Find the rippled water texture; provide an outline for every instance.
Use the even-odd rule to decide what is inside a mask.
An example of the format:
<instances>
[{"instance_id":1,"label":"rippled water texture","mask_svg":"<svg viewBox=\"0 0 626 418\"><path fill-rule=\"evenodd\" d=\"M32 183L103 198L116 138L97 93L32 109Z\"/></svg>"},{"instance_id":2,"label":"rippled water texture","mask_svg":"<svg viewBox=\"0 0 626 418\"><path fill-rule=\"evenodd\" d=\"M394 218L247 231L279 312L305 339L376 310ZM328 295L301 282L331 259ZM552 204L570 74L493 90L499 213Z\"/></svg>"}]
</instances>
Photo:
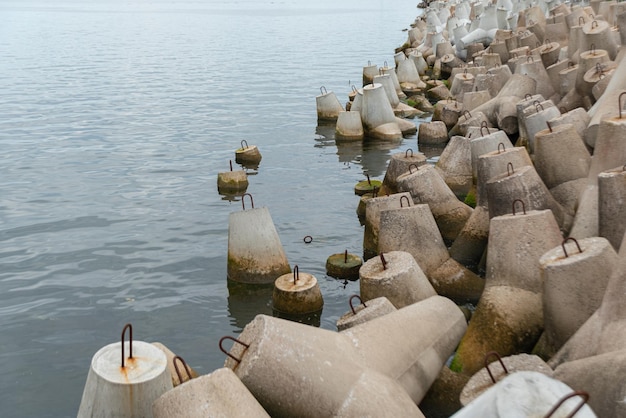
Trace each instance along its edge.
<instances>
[{"instance_id":1,"label":"rippled water texture","mask_svg":"<svg viewBox=\"0 0 626 418\"><path fill-rule=\"evenodd\" d=\"M264 158L257 170L249 171L249 189L256 206L268 206L291 265L317 276L326 302L319 326L334 330L337 319L348 310L348 298L358 291L358 282L343 283L324 275L327 256L347 250L362 254L362 230L355 213L358 200L352 189L367 170L372 178L382 179L390 153L416 146L415 136L390 144L335 144L332 127L317 126L315 99L323 85L345 102L353 84L360 87L363 65L393 63L393 51L406 40L405 29L418 14L414 1L386 2L381 0L315 1L136 1L131 0L53 1L0 1L0 162L0 402L3 417L48 417L75 416L93 353L118 339L125 323L132 322L136 341L161 341L202 374L222 366L225 356L217 349L220 336L237 334L257 313L272 314L270 294L229 294L225 277L229 212L242 210L240 200L219 195L216 186L217 172L227 171L241 140L258 146ZM308 234L314 238L311 244L302 241Z\"/></svg>"}]
</instances>

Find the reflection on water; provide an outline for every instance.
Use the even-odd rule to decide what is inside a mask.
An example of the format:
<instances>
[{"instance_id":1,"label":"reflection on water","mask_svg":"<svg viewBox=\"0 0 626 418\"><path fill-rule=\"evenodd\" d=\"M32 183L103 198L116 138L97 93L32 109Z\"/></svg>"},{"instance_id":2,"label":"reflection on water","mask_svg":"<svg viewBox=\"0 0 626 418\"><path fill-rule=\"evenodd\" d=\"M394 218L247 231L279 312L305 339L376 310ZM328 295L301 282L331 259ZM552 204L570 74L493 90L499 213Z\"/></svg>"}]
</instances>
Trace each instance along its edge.
<instances>
[{"instance_id":1,"label":"reflection on water","mask_svg":"<svg viewBox=\"0 0 626 418\"><path fill-rule=\"evenodd\" d=\"M240 332L256 315L261 314L272 316L272 300L273 284L265 285L253 285L240 283L227 279L228 292L228 305L229 315L232 324L238 328L237 332Z\"/></svg>"},{"instance_id":2,"label":"reflection on water","mask_svg":"<svg viewBox=\"0 0 626 418\"><path fill-rule=\"evenodd\" d=\"M279 318L288 320L316 327L320 327L321 321L322 310L316 312L305 314L295 315L277 311L278 310L273 310L273 316Z\"/></svg>"}]
</instances>

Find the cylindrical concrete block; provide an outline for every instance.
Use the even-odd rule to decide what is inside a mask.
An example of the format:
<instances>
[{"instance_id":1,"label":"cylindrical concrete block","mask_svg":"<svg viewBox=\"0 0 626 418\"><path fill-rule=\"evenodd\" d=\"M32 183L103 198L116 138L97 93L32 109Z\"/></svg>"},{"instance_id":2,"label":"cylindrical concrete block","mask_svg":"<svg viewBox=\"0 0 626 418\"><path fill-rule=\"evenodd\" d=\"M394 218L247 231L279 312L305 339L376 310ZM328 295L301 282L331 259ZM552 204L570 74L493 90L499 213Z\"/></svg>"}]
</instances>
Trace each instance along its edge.
<instances>
[{"instance_id":1,"label":"cylindrical concrete block","mask_svg":"<svg viewBox=\"0 0 626 418\"><path fill-rule=\"evenodd\" d=\"M222 172L218 173L217 180L217 185L219 193L224 193L243 192L247 189L248 185L248 181L246 172L242 170L236 170L234 171Z\"/></svg>"},{"instance_id":2,"label":"cylindrical concrete block","mask_svg":"<svg viewBox=\"0 0 626 418\"><path fill-rule=\"evenodd\" d=\"M497 131L493 133L488 133L479 137L475 137L471 139L470 144L472 168L472 174L474 178L477 178L478 163L478 159L483 155L500 149L504 150L513 148L513 145L504 131Z\"/></svg>"},{"instance_id":3,"label":"cylindrical concrete block","mask_svg":"<svg viewBox=\"0 0 626 418\"><path fill-rule=\"evenodd\" d=\"M273 297L273 309L281 313L289 315L299 315L308 314L321 311L324 303L323 298L317 280L313 275L306 273L300 273L296 266L293 273L285 274L277 278L274 284Z\"/></svg>"},{"instance_id":4,"label":"cylindrical concrete block","mask_svg":"<svg viewBox=\"0 0 626 418\"><path fill-rule=\"evenodd\" d=\"M160 349L149 343L138 341L128 341L110 344L97 351L93 356L77 417L152 417L152 403L163 394L173 388L171 379L167 366L167 357Z\"/></svg>"},{"instance_id":5,"label":"cylindrical concrete block","mask_svg":"<svg viewBox=\"0 0 626 418\"><path fill-rule=\"evenodd\" d=\"M363 97L360 110L361 118L366 129L370 130L384 124L395 122L395 115L386 94L384 87L380 84L368 84L363 89Z\"/></svg>"},{"instance_id":6,"label":"cylindrical concrete block","mask_svg":"<svg viewBox=\"0 0 626 418\"><path fill-rule=\"evenodd\" d=\"M506 172L509 163L515 167L532 166L532 161L526 149L522 147L508 147L498 144L496 151L486 152L482 153L478 158L477 163L476 190L476 197L477 205L487 207L488 201L486 186L487 181L494 177Z\"/></svg>"},{"instance_id":7,"label":"cylindrical concrete block","mask_svg":"<svg viewBox=\"0 0 626 418\"><path fill-rule=\"evenodd\" d=\"M507 172L493 178L487 182L488 205L491 218L516 211L513 205L520 199L525 211L550 209L554 215L562 231L568 231L571 226L573 219L554 198L546 187L533 166L515 167L507 166ZM518 206L517 212L521 211Z\"/></svg>"},{"instance_id":8,"label":"cylindrical concrete block","mask_svg":"<svg viewBox=\"0 0 626 418\"><path fill-rule=\"evenodd\" d=\"M398 190L405 192L409 192L414 203L427 203L431 210L444 239L452 241L454 240L471 214L472 210L469 206L459 201L433 166L427 165L398 177Z\"/></svg>"},{"instance_id":9,"label":"cylindrical concrete block","mask_svg":"<svg viewBox=\"0 0 626 418\"><path fill-rule=\"evenodd\" d=\"M211 373L194 379L181 386L167 392L154 401L152 408L154 418L201 418L209 416L222 417L259 418L270 417L259 403L230 368L221 368Z\"/></svg>"},{"instance_id":10,"label":"cylindrical concrete block","mask_svg":"<svg viewBox=\"0 0 626 418\"><path fill-rule=\"evenodd\" d=\"M368 62L368 65L364 66L362 72L362 83L363 87L369 84L373 83L373 77L379 74L378 66L375 64L371 64L371 62Z\"/></svg>"},{"instance_id":11,"label":"cylindrical concrete block","mask_svg":"<svg viewBox=\"0 0 626 418\"><path fill-rule=\"evenodd\" d=\"M568 124L553 126L548 121L549 127L535 134L535 156L534 161L537 172L545 184L550 189L569 181L587 177L591 161L591 157L582 139L573 126Z\"/></svg>"},{"instance_id":12,"label":"cylindrical concrete block","mask_svg":"<svg viewBox=\"0 0 626 418\"><path fill-rule=\"evenodd\" d=\"M316 103L318 120L325 121L334 121L337 119L339 112L344 110L341 104L336 96L333 91L328 92L323 89L321 94L316 97Z\"/></svg>"},{"instance_id":13,"label":"cylindrical concrete block","mask_svg":"<svg viewBox=\"0 0 626 418\"><path fill-rule=\"evenodd\" d=\"M583 324L600 306L609 280L618 260L617 254L611 245L605 238L595 237L582 239L578 241L566 240L562 244L545 253L539 260L543 283L543 307L546 344L555 353Z\"/></svg>"},{"instance_id":14,"label":"cylindrical concrete block","mask_svg":"<svg viewBox=\"0 0 626 418\"><path fill-rule=\"evenodd\" d=\"M358 255L350 254L346 250L344 253L340 253L329 256L326 262L326 269L327 275L340 279L351 280L355 280L359 278L358 272L363 263L362 259Z\"/></svg>"},{"instance_id":15,"label":"cylindrical concrete block","mask_svg":"<svg viewBox=\"0 0 626 418\"><path fill-rule=\"evenodd\" d=\"M547 108L542 104L537 104L534 109L528 108L532 112L526 115L524 122L525 127L530 150L530 153L533 154L535 145L535 135L540 131L544 130L547 126L547 122L561 115L561 113L557 107L553 105L548 107L548 103L552 105L552 101L545 101Z\"/></svg>"},{"instance_id":16,"label":"cylindrical concrete block","mask_svg":"<svg viewBox=\"0 0 626 418\"><path fill-rule=\"evenodd\" d=\"M473 186L470 140L462 136L452 136L435 165L435 167L443 178L446 183L459 199L463 200Z\"/></svg>"},{"instance_id":17,"label":"cylindrical concrete block","mask_svg":"<svg viewBox=\"0 0 626 418\"><path fill-rule=\"evenodd\" d=\"M354 296L350 300L350 304L351 310L338 319L337 326L338 331L344 331L352 327L366 322L397 310L391 302L384 296L367 301L366 303L362 301L356 308L351 301Z\"/></svg>"},{"instance_id":18,"label":"cylindrical concrete block","mask_svg":"<svg viewBox=\"0 0 626 418\"><path fill-rule=\"evenodd\" d=\"M269 210L265 207L230 213L229 218L228 252L227 275L229 279L237 282L265 284L274 282L278 276L291 271L287 258L272 220Z\"/></svg>"},{"instance_id":19,"label":"cylindrical concrete block","mask_svg":"<svg viewBox=\"0 0 626 418\"><path fill-rule=\"evenodd\" d=\"M392 251L371 259L364 263L359 272L360 278L360 290L361 298L366 301L384 296L398 309L420 301L437 294L420 267L410 253L402 251Z\"/></svg>"},{"instance_id":20,"label":"cylindrical concrete block","mask_svg":"<svg viewBox=\"0 0 626 418\"><path fill-rule=\"evenodd\" d=\"M582 28L583 38L581 44L584 51L591 50L593 45L595 49L607 51L610 59L614 60L617 54L618 45L612 35L611 26L608 21L593 19L584 24Z\"/></svg>"},{"instance_id":21,"label":"cylindrical concrete block","mask_svg":"<svg viewBox=\"0 0 626 418\"><path fill-rule=\"evenodd\" d=\"M598 201L599 223L599 230L600 236L605 237L618 252L626 231L626 172L624 168L626 165L612 170L601 172L598 176Z\"/></svg>"},{"instance_id":22,"label":"cylindrical concrete block","mask_svg":"<svg viewBox=\"0 0 626 418\"><path fill-rule=\"evenodd\" d=\"M242 147L237 149L235 152L235 161L239 164L247 165L248 164L257 164L261 161L262 157L261 153L256 145L249 145L244 141L242 141Z\"/></svg>"}]
</instances>

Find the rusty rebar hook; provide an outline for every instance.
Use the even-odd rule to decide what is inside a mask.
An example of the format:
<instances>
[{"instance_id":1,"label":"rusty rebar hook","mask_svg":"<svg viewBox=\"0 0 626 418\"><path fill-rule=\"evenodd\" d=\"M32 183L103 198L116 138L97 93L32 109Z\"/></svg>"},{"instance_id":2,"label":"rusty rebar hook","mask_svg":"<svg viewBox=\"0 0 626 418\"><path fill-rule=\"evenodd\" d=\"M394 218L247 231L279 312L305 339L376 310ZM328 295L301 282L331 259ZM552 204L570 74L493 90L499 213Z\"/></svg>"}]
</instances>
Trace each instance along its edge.
<instances>
[{"instance_id":1,"label":"rusty rebar hook","mask_svg":"<svg viewBox=\"0 0 626 418\"><path fill-rule=\"evenodd\" d=\"M409 198L405 195L404 195L400 197L400 207L403 208L403 199L406 199L407 203L407 207L410 207L410 202Z\"/></svg>"},{"instance_id":2,"label":"rusty rebar hook","mask_svg":"<svg viewBox=\"0 0 626 418\"><path fill-rule=\"evenodd\" d=\"M190 368L189 367L182 357L181 357L177 355L173 357L172 362L176 373L180 384L184 383L186 381L193 379ZM182 363L183 366L187 374L188 379L184 381L181 373L179 369L178 362Z\"/></svg>"},{"instance_id":3,"label":"rusty rebar hook","mask_svg":"<svg viewBox=\"0 0 626 418\"><path fill-rule=\"evenodd\" d=\"M532 99L532 95L528 93L526 93L525 96L525 100L529 100Z\"/></svg>"},{"instance_id":4,"label":"rusty rebar hook","mask_svg":"<svg viewBox=\"0 0 626 418\"><path fill-rule=\"evenodd\" d=\"M325 86L321 86L320 89L321 94L323 95L327 94L327 91Z\"/></svg>"},{"instance_id":5,"label":"rusty rebar hook","mask_svg":"<svg viewBox=\"0 0 626 418\"><path fill-rule=\"evenodd\" d=\"M516 203L519 202L522 204L523 214L526 215L525 205L523 201L520 199L514 199L512 203L512 213L514 217L516 214L516 209L515 211L516 205Z\"/></svg>"},{"instance_id":6,"label":"rusty rebar hook","mask_svg":"<svg viewBox=\"0 0 626 418\"><path fill-rule=\"evenodd\" d=\"M466 120L472 117L472 116L469 110L464 110L462 114L464 117L465 115ZM467 116L466 115L466 114L470 116L469 117Z\"/></svg>"},{"instance_id":7,"label":"rusty rebar hook","mask_svg":"<svg viewBox=\"0 0 626 418\"><path fill-rule=\"evenodd\" d=\"M500 148L501 145L502 147L502 152L506 151L505 144L501 142L498 145L497 151L498 149L498 154L500 154L501 153Z\"/></svg>"},{"instance_id":8,"label":"rusty rebar hook","mask_svg":"<svg viewBox=\"0 0 626 418\"><path fill-rule=\"evenodd\" d=\"M308 235L304 237L303 240L305 244L309 244L313 241L313 237L309 235Z\"/></svg>"},{"instance_id":9,"label":"rusty rebar hook","mask_svg":"<svg viewBox=\"0 0 626 418\"><path fill-rule=\"evenodd\" d=\"M575 391L560 399L558 403L546 414L544 418L550 418L560 407L565 401L571 398L576 396L580 396L583 400L579 404L566 418L572 418L587 402L589 398L589 394L584 391Z\"/></svg>"},{"instance_id":10,"label":"rusty rebar hook","mask_svg":"<svg viewBox=\"0 0 626 418\"><path fill-rule=\"evenodd\" d=\"M387 266L387 261L386 261L383 253L380 254L380 259L383 266L383 270L386 270Z\"/></svg>"},{"instance_id":11,"label":"rusty rebar hook","mask_svg":"<svg viewBox=\"0 0 626 418\"><path fill-rule=\"evenodd\" d=\"M229 357L236 361L239 364L242 360L238 358L226 351L223 347L223 341L228 340L230 340L234 342L244 346L247 349L251 346L233 337L229 336L224 336L219 340L219 344L218 344L221 351Z\"/></svg>"},{"instance_id":12,"label":"rusty rebar hook","mask_svg":"<svg viewBox=\"0 0 626 418\"><path fill-rule=\"evenodd\" d=\"M550 121L546 121L546 123L549 129L550 133L552 133L553 132Z\"/></svg>"},{"instance_id":13,"label":"rusty rebar hook","mask_svg":"<svg viewBox=\"0 0 626 418\"><path fill-rule=\"evenodd\" d=\"M299 269L298 265L296 265L294 266L293 277L293 284L296 285L296 283L299 279Z\"/></svg>"},{"instance_id":14,"label":"rusty rebar hook","mask_svg":"<svg viewBox=\"0 0 626 418\"><path fill-rule=\"evenodd\" d=\"M364 173L366 176L368 184L369 185L371 186L371 181L370 177L368 173Z\"/></svg>"},{"instance_id":15,"label":"rusty rebar hook","mask_svg":"<svg viewBox=\"0 0 626 418\"><path fill-rule=\"evenodd\" d=\"M484 366L486 369L491 379L494 384L496 383L496 380L493 375L489 367L489 365L488 361L490 357L495 356L500 363L506 375L508 375L508 371L503 361L498 352L494 351L489 351L491 352L486 353L484 360Z\"/></svg>"},{"instance_id":16,"label":"rusty rebar hook","mask_svg":"<svg viewBox=\"0 0 626 418\"><path fill-rule=\"evenodd\" d=\"M538 114L539 110L536 108L540 107L542 112L544 109L543 105L541 103L537 103L535 106L536 111Z\"/></svg>"},{"instance_id":17,"label":"rusty rebar hook","mask_svg":"<svg viewBox=\"0 0 626 418\"><path fill-rule=\"evenodd\" d=\"M419 168L417 164L413 163L411 164L410 164L408 168L409 170L409 174L412 174L412 167L415 167L417 172L418 170L419 172Z\"/></svg>"},{"instance_id":18,"label":"rusty rebar hook","mask_svg":"<svg viewBox=\"0 0 626 418\"><path fill-rule=\"evenodd\" d=\"M622 95L623 97L626 93L626 91L624 92L622 92L618 97L618 103L619 115L619 119L622 119Z\"/></svg>"},{"instance_id":19,"label":"rusty rebar hook","mask_svg":"<svg viewBox=\"0 0 626 418\"><path fill-rule=\"evenodd\" d=\"M405 151L405 158L412 158L413 156L413 150L410 148ZM411 154L410 157L408 156L409 150Z\"/></svg>"},{"instance_id":20,"label":"rusty rebar hook","mask_svg":"<svg viewBox=\"0 0 626 418\"><path fill-rule=\"evenodd\" d=\"M513 165L511 162L508 162L507 167L507 175L510 176L510 175L515 173ZM510 166L510 170L509 172L509 168Z\"/></svg>"},{"instance_id":21,"label":"rusty rebar hook","mask_svg":"<svg viewBox=\"0 0 626 418\"><path fill-rule=\"evenodd\" d=\"M124 341L125 335L127 328L129 331L129 359L133 359L132 350L132 340L133 342L132 333L132 325L128 322L124 327L121 334L121 367L124 368L125 366L125 354Z\"/></svg>"},{"instance_id":22,"label":"rusty rebar hook","mask_svg":"<svg viewBox=\"0 0 626 418\"><path fill-rule=\"evenodd\" d=\"M488 128L486 121L484 121L481 123L480 130L481 137L484 137L483 129L486 128L487 130L487 135L491 134L490 133L489 130L489 126Z\"/></svg>"},{"instance_id":23,"label":"rusty rebar hook","mask_svg":"<svg viewBox=\"0 0 626 418\"><path fill-rule=\"evenodd\" d=\"M244 149L248 148L248 144L246 140L243 140L239 143L241 144L241 148ZM245 143L245 147L244 145Z\"/></svg>"},{"instance_id":24,"label":"rusty rebar hook","mask_svg":"<svg viewBox=\"0 0 626 418\"><path fill-rule=\"evenodd\" d=\"M364 307L368 307L367 306L360 296L355 294L356 295L351 296L349 300L349 305L353 314L356 315L356 312L353 306L352 301L354 298L358 298L361 303Z\"/></svg>"},{"instance_id":25,"label":"rusty rebar hook","mask_svg":"<svg viewBox=\"0 0 626 418\"><path fill-rule=\"evenodd\" d=\"M562 249L566 258L569 257L569 256L566 249L565 244L570 240L574 241L578 249L579 253L581 253L583 252L578 242L575 238L571 237L568 237L561 243Z\"/></svg>"},{"instance_id":26,"label":"rusty rebar hook","mask_svg":"<svg viewBox=\"0 0 626 418\"><path fill-rule=\"evenodd\" d=\"M254 209L254 204L252 195L249 193L244 193L242 196L241 200L242 204L242 208L245 212L245 196L249 196L250 197L250 201L252 209Z\"/></svg>"}]
</instances>

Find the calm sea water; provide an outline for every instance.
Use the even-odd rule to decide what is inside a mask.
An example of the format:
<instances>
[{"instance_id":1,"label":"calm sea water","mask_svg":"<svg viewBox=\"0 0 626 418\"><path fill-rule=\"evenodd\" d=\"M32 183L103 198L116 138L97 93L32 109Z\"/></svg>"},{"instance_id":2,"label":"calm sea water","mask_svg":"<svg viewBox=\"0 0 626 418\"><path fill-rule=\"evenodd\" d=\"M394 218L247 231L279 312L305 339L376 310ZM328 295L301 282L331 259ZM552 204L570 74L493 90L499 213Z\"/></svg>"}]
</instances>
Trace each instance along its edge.
<instances>
[{"instance_id":1,"label":"calm sea water","mask_svg":"<svg viewBox=\"0 0 626 418\"><path fill-rule=\"evenodd\" d=\"M266 291L255 295L230 294L225 280L229 213L241 210L241 200L219 195L216 186L217 173L226 170L242 140L259 147L264 157L258 169L248 172L255 207L268 206L291 265L317 276L326 302L319 326L334 330L337 318L349 310L348 298L358 292L358 282L344 282L325 276L326 257L345 251L362 254L362 230L355 212L358 202L352 187L366 176L382 179L390 154L417 146L415 136L391 143L335 144L332 127L317 126L315 99L322 85L345 102L353 84L360 87L363 65L393 63L394 48L404 43L407 28L417 15L416 2L371 0L186 1L84 0L64 1L0 0L0 343L0 402L3 417L75 417L93 353L118 339L125 323L132 322L135 340L163 342L202 374L222 366L225 356L217 349L220 336L237 334L258 313L272 314L271 297ZM308 234L314 238L311 244L302 241Z\"/></svg>"}]
</instances>

